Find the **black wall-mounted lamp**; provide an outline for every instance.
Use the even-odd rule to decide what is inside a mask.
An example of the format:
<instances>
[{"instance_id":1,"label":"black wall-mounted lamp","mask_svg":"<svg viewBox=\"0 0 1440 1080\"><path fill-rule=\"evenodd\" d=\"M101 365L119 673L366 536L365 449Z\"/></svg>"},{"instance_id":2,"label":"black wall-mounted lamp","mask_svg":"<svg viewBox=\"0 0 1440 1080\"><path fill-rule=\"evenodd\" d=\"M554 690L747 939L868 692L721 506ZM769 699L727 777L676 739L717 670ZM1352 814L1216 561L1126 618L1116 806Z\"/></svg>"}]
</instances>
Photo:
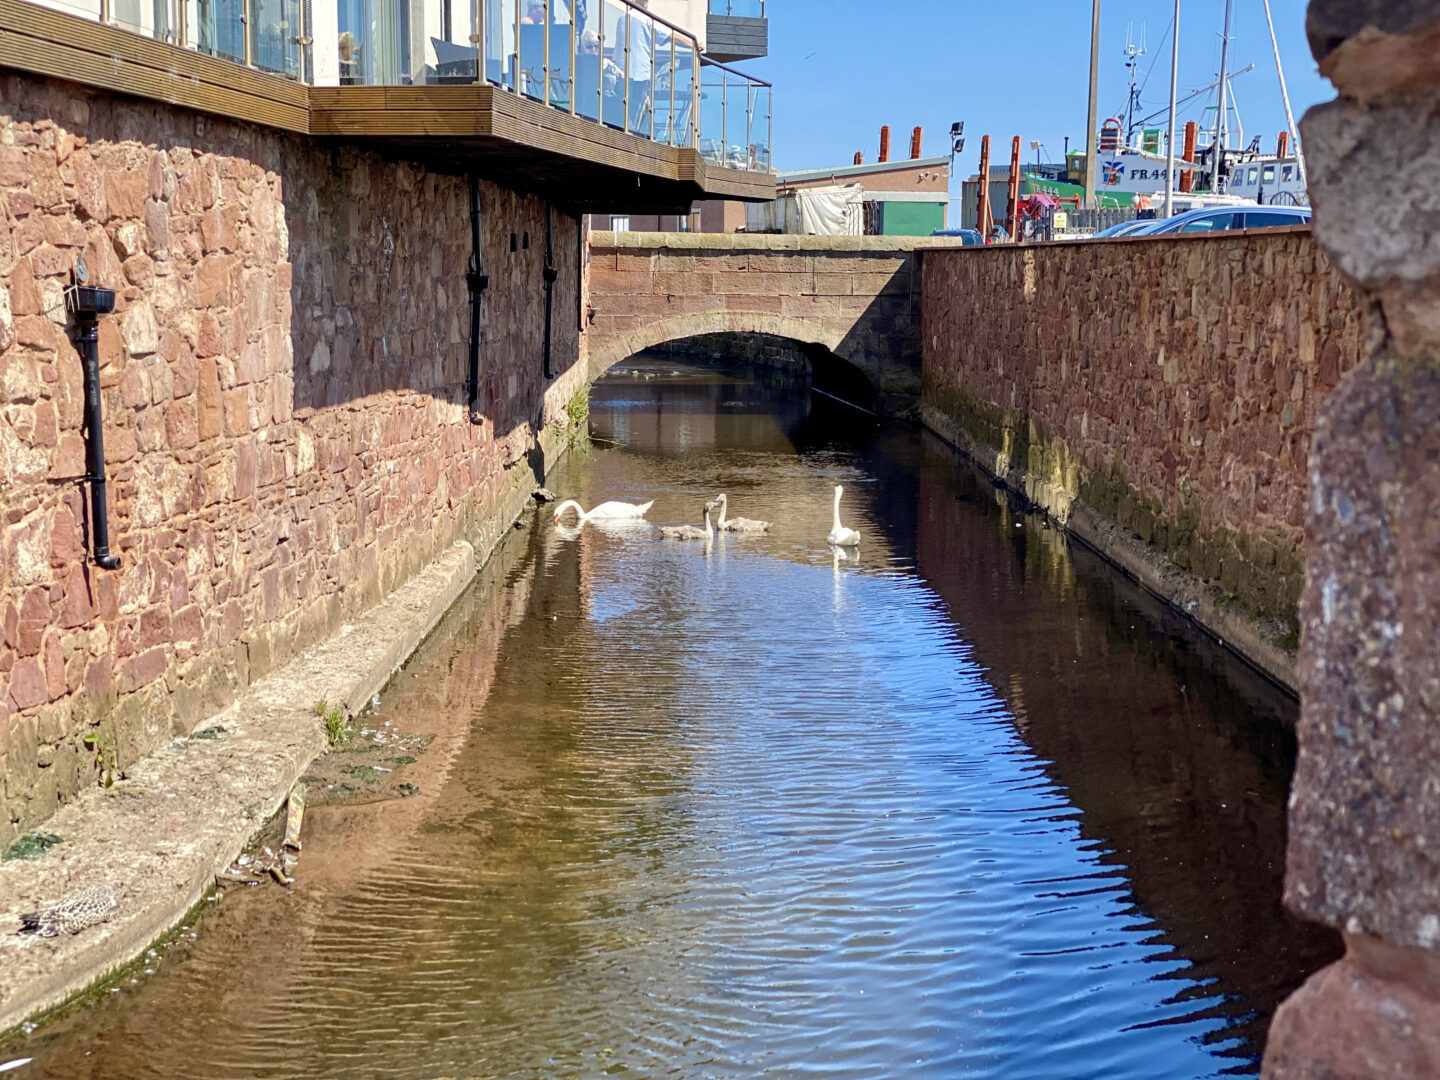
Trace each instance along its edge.
<instances>
[{"instance_id":1,"label":"black wall-mounted lamp","mask_svg":"<svg viewBox=\"0 0 1440 1080\"><path fill-rule=\"evenodd\" d=\"M91 485L91 527L94 561L102 569L113 570L120 568L121 559L109 551L108 515L98 351L98 317L112 313L115 305L115 291L88 284L88 269L83 254L75 260L73 284L66 290L66 304L76 323L76 340L82 363L84 383L87 471L83 479Z\"/></svg>"}]
</instances>

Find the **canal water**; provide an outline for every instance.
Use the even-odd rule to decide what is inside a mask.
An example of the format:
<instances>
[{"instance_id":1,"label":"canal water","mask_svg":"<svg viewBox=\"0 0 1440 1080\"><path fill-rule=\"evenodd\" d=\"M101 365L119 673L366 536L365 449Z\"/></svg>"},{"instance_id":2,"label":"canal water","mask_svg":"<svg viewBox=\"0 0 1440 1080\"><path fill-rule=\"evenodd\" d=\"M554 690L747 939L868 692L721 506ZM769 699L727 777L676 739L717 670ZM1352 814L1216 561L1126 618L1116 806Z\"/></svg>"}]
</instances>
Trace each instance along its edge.
<instances>
[{"instance_id":1,"label":"canal water","mask_svg":"<svg viewBox=\"0 0 1440 1080\"><path fill-rule=\"evenodd\" d=\"M546 513L514 534L365 721L367 727L434 737L406 776L421 789L413 798L312 809L294 889L232 889L142 972L6 1052L36 1058L21 1075L52 1077L732 1077L1193 1078L1254 1074L1275 1004L1339 950L1332 935L1289 919L1280 906L1294 703L1034 515L1022 512L935 439L808 394L789 376L637 359L592 392L593 449L564 461L549 485L584 502L655 499L650 522L698 521L702 504L725 490L732 513L775 522L769 535L663 542L652 525L555 527ZM839 556L824 545L837 482L846 524L863 533L857 558Z\"/></svg>"}]
</instances>

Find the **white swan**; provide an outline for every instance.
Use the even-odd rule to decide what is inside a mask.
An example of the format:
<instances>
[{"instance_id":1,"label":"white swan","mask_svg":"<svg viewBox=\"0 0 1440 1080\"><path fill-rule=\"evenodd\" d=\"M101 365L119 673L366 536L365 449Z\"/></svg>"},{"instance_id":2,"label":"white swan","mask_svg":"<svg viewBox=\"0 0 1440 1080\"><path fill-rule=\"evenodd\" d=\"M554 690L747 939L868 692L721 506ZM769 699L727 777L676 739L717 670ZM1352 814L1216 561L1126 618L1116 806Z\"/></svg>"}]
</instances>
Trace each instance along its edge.
<instances>
[{"instance_id":1,"label":"white swan","mask_svg":"<svg viewBox=\"0 0 1440 1080\"><path fill-rule=\"evenodd\" d=\"M553 519L557 524L567 509L574 508L578 516L578 522L582 524L591 520L633 520L643 518L645 514L653 505L653 500L639 505L617 501L603 502L587 512L576 500L568 499L561 503L554 512Z\"/></svg>"},{"instance_id":2,"label":"white swan","mask_svg":"<svg viewBox=\"0 0 1440 1080\"><path fill-rule=\"evenodd\" d=\"M739 533L755 533L766 532L772 527L770 522L740 517L728 519L726 515L727 505L727 496L721 492L714 501L714 505L719 505L719 517L714 527L719 531L725 531Z\"/></svg>"},{"instance_id":3,"label":"white swan","mask_svg":"<svg viewBox=\"0 0 1440 1080\"><path fill-rule=\"evenodd\" d=\"M714 503L707 503L703 509L703 528L688 524L675 526L664 526L660 528L661 538L675 540L709 540L713 533L709 516Z\"/></svg>"},{"instance_id":4,"label":"white swan","mask_svg":"<svg viewBox=\"0 0 1440 1080\"><path fill-rule=\"evenodd\" d=\"M840 521L839 508L844 486L837 484L835 488L833 511L833 523L831 531L827 536L827 543L839 547L851 547L860 545L861 536L857 531L844 527Z\"/></svg>"}]
</instances>

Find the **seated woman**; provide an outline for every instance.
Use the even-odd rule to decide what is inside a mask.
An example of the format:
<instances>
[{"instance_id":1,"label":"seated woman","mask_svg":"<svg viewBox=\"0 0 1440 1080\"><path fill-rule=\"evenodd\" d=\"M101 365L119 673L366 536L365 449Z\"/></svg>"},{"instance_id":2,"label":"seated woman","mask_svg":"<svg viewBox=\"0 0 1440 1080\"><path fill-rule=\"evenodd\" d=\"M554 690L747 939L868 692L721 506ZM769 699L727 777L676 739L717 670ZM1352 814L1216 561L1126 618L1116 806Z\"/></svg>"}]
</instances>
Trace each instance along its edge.
<instances>
[{"instance_id":1,"label":"seated woman","mask_svg":"<svg viewBox=\"0 0 1440 1080\"><path fill-rule=\"evenodd\" d=\"M591 118L596 118L601 91L607 102L605 112L608 117L613 109L608 102L623 98L624 79L622 70L608 57L602 57L599 38L595 31L587 31L581 36L576 60L575 83L577 112Z\"/></svg>"}]
</instances>

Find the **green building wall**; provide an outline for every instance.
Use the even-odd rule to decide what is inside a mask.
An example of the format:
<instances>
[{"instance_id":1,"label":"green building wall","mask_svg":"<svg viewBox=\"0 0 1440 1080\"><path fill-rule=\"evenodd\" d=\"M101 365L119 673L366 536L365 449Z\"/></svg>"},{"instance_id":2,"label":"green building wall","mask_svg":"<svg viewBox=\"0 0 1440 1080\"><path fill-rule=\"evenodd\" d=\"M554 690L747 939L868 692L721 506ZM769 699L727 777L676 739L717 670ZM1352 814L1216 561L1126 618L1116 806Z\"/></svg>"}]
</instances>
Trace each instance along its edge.
<instances>
[{"instance_id":1,"label":"green building wall","mask_svg":"<svg viewBox=\"0 0 1440 1080\"><path fill-rule=\"evenodd\" d=\"M882 206L882 218L881 231L883 235L898 236L929 236L935 230L945 228L945 202L884 202Z\"/></svg>"}]
</instances>

